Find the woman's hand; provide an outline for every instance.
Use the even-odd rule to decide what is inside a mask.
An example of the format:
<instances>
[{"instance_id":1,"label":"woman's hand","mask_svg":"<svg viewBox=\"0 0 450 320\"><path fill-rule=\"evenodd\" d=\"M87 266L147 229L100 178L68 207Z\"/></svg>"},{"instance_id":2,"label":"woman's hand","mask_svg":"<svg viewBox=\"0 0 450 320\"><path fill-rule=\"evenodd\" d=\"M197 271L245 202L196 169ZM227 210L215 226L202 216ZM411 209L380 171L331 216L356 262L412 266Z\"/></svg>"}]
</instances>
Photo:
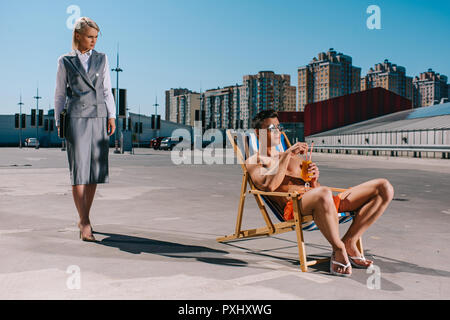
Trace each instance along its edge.
<instances>
[{"instance_id":1,"label":"woman's hand","mask_svg":"<svg viewBox=\"0 0 450 320\"><path fill-rule=\"evenodd\" d=\"M110 136L114 134L116 127L115 120L117 119L113 118L110 118L108 119L107 132L111 132L107 134L109 135L107 136Z\"/></svg>"},{"instance_id":2,"label":"woman's hand","mask_svg":"<svg viewBox=\"0 0 450 320\"><path fill-rule=\"evenodd\" d=\"M314 183L318 181L320 173L318 168L316 164L315 163L311 163L308 168L308 173L311 174L312 180L311 178L311 183Z\"/></svg>"},{"instance_id":3,"label":"woman's hand","mask_svg":"<svg viewBox=\"0 0 450 320\"><path fill-rule=\"evenodd\" d=\"M58 136L59 138L60 134L60 126L57 126Z\"/></svg>"}]
</instances>

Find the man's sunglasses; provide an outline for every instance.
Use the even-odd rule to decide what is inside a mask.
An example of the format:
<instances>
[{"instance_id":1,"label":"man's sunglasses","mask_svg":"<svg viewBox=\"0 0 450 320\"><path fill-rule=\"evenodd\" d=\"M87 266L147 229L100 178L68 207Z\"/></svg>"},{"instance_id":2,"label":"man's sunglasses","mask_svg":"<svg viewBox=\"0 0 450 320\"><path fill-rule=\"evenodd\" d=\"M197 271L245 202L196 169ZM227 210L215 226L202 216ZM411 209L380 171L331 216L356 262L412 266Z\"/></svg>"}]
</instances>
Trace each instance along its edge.
<instances>
[{"instance_id":1,"label":"man's sunglasses","mask_svg":"<svg viewBox=\"0 0 450 320\"><path fill-rule=\"evenodd\" d=\"M279 131L281 132L285 129L280 125L274 126L276 125L272 124L270 125L269 125L267 129L271 132L274 132L278 130Z\"/></svg>"}]
</instances>

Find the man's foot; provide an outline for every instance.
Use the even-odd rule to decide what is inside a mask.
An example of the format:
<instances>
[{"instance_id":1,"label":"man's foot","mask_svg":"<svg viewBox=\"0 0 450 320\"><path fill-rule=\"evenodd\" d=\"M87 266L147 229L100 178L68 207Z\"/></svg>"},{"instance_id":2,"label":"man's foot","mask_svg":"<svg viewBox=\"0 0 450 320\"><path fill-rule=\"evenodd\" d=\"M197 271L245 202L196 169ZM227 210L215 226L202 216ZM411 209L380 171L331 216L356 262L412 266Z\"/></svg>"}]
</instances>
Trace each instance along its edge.
<instances>
[{"instance_id":1,"label":"man's foot","mask_svg":"<svg viewBox=\"0 0 450 320\"><path fill-rule=\"evenodd\" d=\"M346 251L341 249L338 249L332 252L330 265L331 263L330 270L335 275L350 276L352 272L350 263L349 262Z\"/></svg>"},{"instance_id":2,"label":"man's foot","mask_svg":"<svg viewBox=\"0 0 450 320\"><path fill-rule=\"evenodd\" d=\"M366 268L370 267L373 263L373 261L365 258L359 251L356 245L356 242L346 241L344 241L345 246L348 257L353 266L357 268Z\"/></svg>"}]
</instances>

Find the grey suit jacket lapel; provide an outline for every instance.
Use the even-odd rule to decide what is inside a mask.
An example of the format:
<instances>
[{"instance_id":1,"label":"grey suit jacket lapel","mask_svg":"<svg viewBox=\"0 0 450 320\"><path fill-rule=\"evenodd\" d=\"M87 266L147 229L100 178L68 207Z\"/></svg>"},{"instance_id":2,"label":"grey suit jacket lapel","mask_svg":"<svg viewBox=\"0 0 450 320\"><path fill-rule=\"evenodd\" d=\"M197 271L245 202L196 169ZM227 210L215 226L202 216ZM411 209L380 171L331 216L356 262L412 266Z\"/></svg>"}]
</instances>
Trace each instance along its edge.
<instances>
[{"instance_id":1,"label":"grey suit jacket lapel","mask_svg":"<svg viewBox=\"0 0 450 320\"><path fill-rule=\"evenodd\" d=\"M77 54L73 49L71 59L70 59L72 63L81 75L88 85L95 89L95 87L85 70L81 63L80 59L79 59ZM92 71L92 63L89 70L90 71ZM91 60L93 57L94 56L91 56ZM94 51L95 50L91 51L94 52Z\"/></svg>"},{"instance_id":2,"label":"grey suit jacket lapel","mask_svg":"<svg viewBox=\"0 0 450 320\"><path fill-rule=\"evenodd\" d=\"M94 50L92 50L92 53L90 59L90 66L88 72L88 77L91 81L91 83L95 86L98 79L99 65L101 63L101 59L99 57L99 53Z\"/></svg>"}]
</instances>

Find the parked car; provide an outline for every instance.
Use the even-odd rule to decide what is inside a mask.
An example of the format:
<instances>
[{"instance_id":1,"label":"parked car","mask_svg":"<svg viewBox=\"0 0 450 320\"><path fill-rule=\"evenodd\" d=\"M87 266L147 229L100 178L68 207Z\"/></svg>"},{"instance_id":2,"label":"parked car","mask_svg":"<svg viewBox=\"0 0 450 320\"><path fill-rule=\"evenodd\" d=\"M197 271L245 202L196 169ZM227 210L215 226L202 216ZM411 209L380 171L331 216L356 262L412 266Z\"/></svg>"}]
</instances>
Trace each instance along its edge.
<instances>
[{"instance_id":1,"label":"parked car","mask_svg":"<svg viewBox=\"0 0 450 320\"><path fill-rule=\"evenodd\" d=\"M165 137L167 138L162 139L160 145L160 149L163 150L172 150L174 146L183 141L183 137L175 138L169 137Z\"/></svg>"},{"instance_id":2,"label":"parked car","mask_svg":"<svg viewBox=\"0 0 450 320\"><path fill-rule=\"evenodd\" d=\"M39 145L39 140L36 138L26 138L25 141L25 146L28 147L32 147L39 148L40 144Z\"/></svg>"},{"instance_id":3,"label":"parked car","mask_svg":"<svg viewBox=\"0 0 450 320\"><path fill-rule=\"evenodd\" d=\"M151 138L150 144L150 148L152 148L156 150L160 149L160 145L162 140L168 137L157 137L152 139Z\"/></svg>"}]
</instances>

